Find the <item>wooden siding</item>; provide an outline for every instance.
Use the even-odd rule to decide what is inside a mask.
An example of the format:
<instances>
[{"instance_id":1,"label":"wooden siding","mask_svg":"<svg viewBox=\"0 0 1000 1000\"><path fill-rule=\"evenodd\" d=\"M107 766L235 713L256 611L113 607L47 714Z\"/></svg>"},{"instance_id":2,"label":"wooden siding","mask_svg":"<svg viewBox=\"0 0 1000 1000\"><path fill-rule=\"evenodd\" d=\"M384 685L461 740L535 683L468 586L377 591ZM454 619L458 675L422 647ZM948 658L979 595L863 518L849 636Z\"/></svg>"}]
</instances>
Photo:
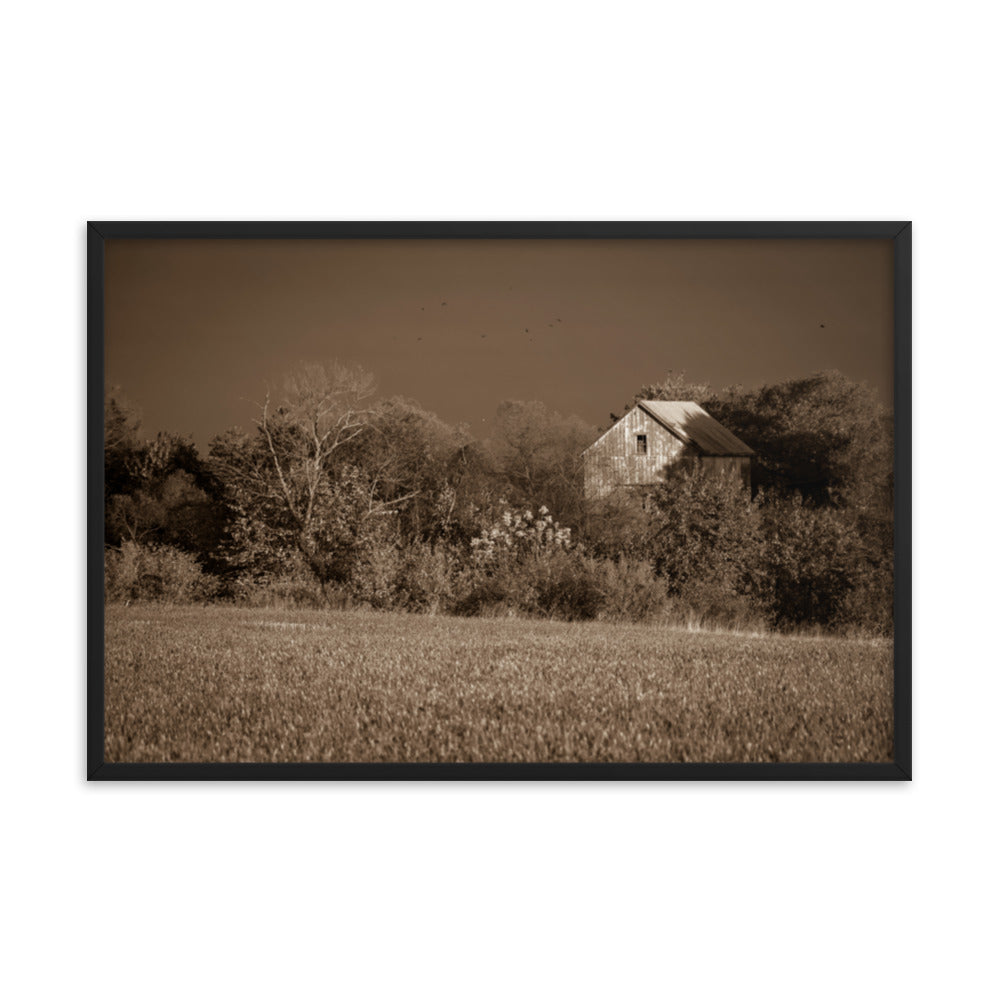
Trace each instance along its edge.
<instances>
[{"instance_id":1,"label":"wooden siding","mask_svg":"<svg viewBox=\"0 0 1000 1000\"><path fill-rule=\"evenodd\" d=\"M737 475L748 485L750 474L750 458L739 456L702 456L696 448L682 442L640 407L634 407L584 453L584 491L587 499L598 499L620 486L652 485L663 481L669 467L697 463L723 474ZM638 435L646 435L646 453L637 452L636 439Z\"/></svg>"},{"instance_id":2,"label":"wooden siding","mask_svg":"<svg viewBox=\"0 0 1000 1000\"><path fill-rule=\"evenodd\" d=\"M685 445L642 409L634 407L584 453L584 483L587 499L605 495L617 486L651 484L661 481L663 470L682 459L686 455L694 456L695 452ZM636 452L636 436L646 434L647 447L645 455Z\"/></svg>"}]
</instances>

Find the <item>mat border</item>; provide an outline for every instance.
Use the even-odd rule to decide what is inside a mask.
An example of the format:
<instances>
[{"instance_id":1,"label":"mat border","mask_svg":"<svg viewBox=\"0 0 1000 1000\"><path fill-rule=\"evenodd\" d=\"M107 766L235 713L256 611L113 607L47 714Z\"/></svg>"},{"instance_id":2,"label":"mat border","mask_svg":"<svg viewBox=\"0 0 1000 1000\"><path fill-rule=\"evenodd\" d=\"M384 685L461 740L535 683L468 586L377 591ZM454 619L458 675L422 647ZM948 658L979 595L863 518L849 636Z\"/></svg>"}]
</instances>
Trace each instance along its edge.
<instances>
[{"instance_id":1,"label":"mat border","mask_svg":"<svg viewBox=\"0 0 1000 1000\"><path fill-rule=\"evenodd\" d=\"M86 780L337 780L341 781L402 780L550 781L637 780L818 780L823 781L912 780L912 223L904 222L105 222L87 223L87 699ZM104 251L108 239L350 239L891 239L894 244L894 444L895 522L894 760L890 763L425 763L113 763L104 761L104 587L103 560L104 486L103 476L104 310Z\"/></svg>"}]
</instances>

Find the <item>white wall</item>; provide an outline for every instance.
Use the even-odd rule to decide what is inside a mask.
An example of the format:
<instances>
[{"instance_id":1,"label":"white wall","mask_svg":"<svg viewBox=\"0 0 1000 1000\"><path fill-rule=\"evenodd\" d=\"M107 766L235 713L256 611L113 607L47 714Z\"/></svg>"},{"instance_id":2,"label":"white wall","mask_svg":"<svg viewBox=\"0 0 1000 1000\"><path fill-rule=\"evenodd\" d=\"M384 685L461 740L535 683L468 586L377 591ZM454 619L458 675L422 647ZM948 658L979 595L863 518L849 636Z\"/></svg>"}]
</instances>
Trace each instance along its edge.
<instances>
[{"instance_id":1,"label":"white wall","mask_svg":"<svg viewBox=\"0 0 1000 1000\"><path fill-rule=\"evenodd\" d=\"M818 997L981 996L995 983L995 642L995 538L980 527L983 493L969 508L930 458L947 452L959 468L973 447L943 416L961 409L966 426L988 426L996 373L994 108L996 65L985 5L847 2L831 8L790 3L502 3L254 4L184 0L169 7L102 2L12 6L5 16L5 237L3 241L5 384L13 393L5 468L4 838L5 986L16 997L531 996ZM915 219L917 421L916 781L908 785L330 787L88 786L82 782L82 497L83 219Z\"/></svg>"}]
</instances>

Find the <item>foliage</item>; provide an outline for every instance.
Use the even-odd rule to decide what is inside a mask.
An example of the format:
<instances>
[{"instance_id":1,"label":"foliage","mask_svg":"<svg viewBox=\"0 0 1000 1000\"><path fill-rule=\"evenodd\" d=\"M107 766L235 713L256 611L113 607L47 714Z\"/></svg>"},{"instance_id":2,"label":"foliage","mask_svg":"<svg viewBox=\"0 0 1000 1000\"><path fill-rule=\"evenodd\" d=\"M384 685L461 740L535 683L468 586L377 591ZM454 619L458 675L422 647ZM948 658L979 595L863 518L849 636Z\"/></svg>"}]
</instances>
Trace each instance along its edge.
<instances>
[{"instance_id":1,"label":"foliage","mask_svg":"<svg viewBox=\"0 0 1000 1000\"><path fill-rule=\"evenodd\" d=\"M503 494L517 505L540 503L560 512L560 518L572 525L578 525L583 517L582 488L583 465L582 452L595 440L595 429L578 417L565 417L549 409L541 402L504 401L497 411L488 448L494 462L497 476L504 482Z\"/></svg>"},{"instance_id":2,"label":"foliage","mask_svg":"<svg viewBox=\"0 0 1000 1000\"><path fill-rule=\"evenodd\" d=\"M600 593L600 617L604 620L637 622L661 618L664 610L669 604L669 595L666 582L658 576L652 563L641 559L633 559L623 555L615 559L600 559L594 561L598 586Z\"/></svg>"},{"instance_id":3,"label":"foliage","mask_svg":"<svg viewBox=\"0 0 1000 1000\"><path fill-rule=\"evenodd\" d=\"M416 541L407 546L403 551L396 583L397 607L407 610L433 613L451 610L458 591L458 578L460 570L460 552L444 543L435 543Z\"/></svg>"},{"instance_id":4,"label":"foliage","mask_svg":"<svg viewBox=\"0 0 1000 1000\"><path fill-rule=\"evenodd\" d=\"M369 427L373 415L362 403L374 390L374 378L362 369L334 363L326 366L303 365L286 380L284 401L273 409L269 394L262 403L255 436L232 432L212 442L211 467L223 485L232 521L226 550L230 563L260 578L272 572L296 549L321 586L348 581L353 561L366 544L379 518L391 515L394 504L378 498L377 481L356 466L341 461L351 443Z\"/></svg>"},{"instance_id":5,"label":"foliage","mask_svg":"<svg viewBox=\"0 0 1000 1000\"><path fill-rule=\"evenodd\" d=\"M106 495L113 495L129 491L134 485L132 469L134 465L133 456L141 446L139 435L141 420L137 410L123 398L119 387L109 387L104 397L104 474Z\"/></svg>"},{"instance_id":6,"label":"foliage","mask_svg":"<svg viewBox=\"0 0 1000 1000\"><path fill-rule=\"evenodd\" d=\"M215 568L217 547L220 541L224 515L215 493L215 484L190 440L161 432L154 439L144 440L139 436L140 422L135 411L111 391L105 400L105 544L118 548L124 541L179 548L194 555L205 565Z\"/></svg>"},{"instance_id":7,"label":"foliage","mask_svg":"<svg viewBox=\"0 0 1000 1000\"><path fill-rule=\"evenodd\" d=\"M873 391L835 372L821 372L805 378L793 379L752 391L735 390L710 402L711 414L754 450L755 484L769 493L789 494L795 491L813 503L891 512L892 441L891 423Z\"/></svg>"},{"instance_id":8,"label":"foliage","mask_svg":"<svg viewBox=\"0 0 1000 1000\"><path fill-rule=\"evenodd\" d=\"M774 624L781 626L810 624L829 626L844 621L845 601L861 581L864 568L862 543L853 525L837 510L809 507L799 496L766 507L764 522L765 539L763 580L767 589L767 601Z\"/></svg>"},{"instance_id":9,"label":"foliage","mask_svg":"<svg viewBox=\"0 0 1000 1000\"><path fill-rule=\"evenodd\" d=\"M499 515L492 523L482 528L480 534L471 541L472 557L475 564L488 566L558 549L567 550L571 547L571 529L561 527L544 505L540 507L536 516L531 509L520 510L514 509L505 501L499 503Z\"/></svg>"},{"instance_id":10,"label":"foliage","mask_svg":"<svg viewBox=\"0 0 1000 1000\"><path fill-rule=\"evenodd\" d=\"M583 502L581 453L596 433L580 418L561 416L535 401L501 403L488 442L480 442L401 396L373 402L374 378L362 369L337 363L302 366L287 379L280 399L266 395L252 431L231 430L215 438L204 462L190 441L168 433L144 440L137 413L114 390L105 400L105 533L118 594L153 596L174 590L170 572L138 570L139 553L182 551L220 598L275 607L355 607L469 614L511 614L574 619L681 620L702 626L803 628L811 627L891 635L893 594L892 421L866 388L830 372L747 391L736 387L720 395L678 373L641 387L633 399L694 399L756 450L753 492L687 465L646 490L619 490L589 505Z\"/></svg>"},{"instance_id":11,"label":"foliage","mask_svg":"<svg viewBox=\"0 0 1000 1000\"><path fill-rule=\"evenodd\" d=\"M757 570L757 556L759 549L759 504L736 476L720 476L696 466L669 476L646 494L656 531L650 541L649 552L659 574L667 580L672 593L679 594L695 586L712 588L735 594L745 594L751 590Z\"/></svg>"},{"instance_id":12,"label":"foliage","mask_svg":"<svg viewBox=\"0 0 1000 1000\"><path fill-rule=\"evenodd\" d=\"M457 496L449 480L449 465L454 455L467 441L466 436L411 400L395 396L378 404L373 408L369 424L350 446L345 460L365 471L372 485L376 499L397 509L400 531L405 539L433 540L453 536L455 529L455 510Z\"/></svg>"},{"instance_id":13,"label":"foliage","mask_svg":"<svg viewBox=\"0 0 1000 1000\"><path fill-rule=\"evenodd\" d=\"M700 404L712 399L714 394L709 383L689 382L685 371L675 372L669 369L664 378L657 382L643 384L623 408L622 415L634 408L640 401L649 400L674 401L693 401ZM609 416L612 425L621 417L612 412Z\"/></svg>"},{"instance_id":14,"label":"foliage","mask_svg":"<svg viewBox=\"0 0 1000 1000\"><path fill-rule=\"evenodd\" d=\"M163 477L151 477L131 493L112 496L109 501L106 523L106 535L118 542L125 540L169 545L198 553L209 553L218 538L221 525L221 514L206 492L198 488L191 473L179 469Z\"/></svg>"},{"instance_id":15,"label":"foliage","mask_svg":"<svg viewBox=\"0 0 1000 1000\"><path fill-rule=\"evenodd\" d=\"M623 558L632 564L648 561L661 526L654 514L647 492L635 490L616 490L590 504L581 534L583 545L596 557L613 561Z\"/></svg>"},{"instance_id":16,"label":"foliage","mask_svg":"<svg viewBox=\"0 0 1000 1000\"><path fill-rule=\"evenodd\" d=\"M161 601L181 604L208 599L214 594L215 580L205 574L195 558L188 553L168 546L144 545L126 540L119 549L109 548L105 550L105 600L112 603L136 601Z\"/></svg>"}]
</instances>

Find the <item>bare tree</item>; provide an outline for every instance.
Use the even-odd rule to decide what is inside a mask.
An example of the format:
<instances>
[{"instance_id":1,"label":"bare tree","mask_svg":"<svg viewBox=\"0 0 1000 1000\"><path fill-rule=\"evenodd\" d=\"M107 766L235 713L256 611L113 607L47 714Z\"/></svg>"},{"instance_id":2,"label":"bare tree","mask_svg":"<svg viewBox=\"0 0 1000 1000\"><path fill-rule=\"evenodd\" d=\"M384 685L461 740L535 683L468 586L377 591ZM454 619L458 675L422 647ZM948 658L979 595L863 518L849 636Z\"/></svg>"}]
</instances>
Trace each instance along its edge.
<instances>
[{"instance_id":1,"label":"bare tree","mask_svg":"<svg viewBox=\"0 0 1000 1000\"><path fill-rule=\"evenodd\" d=\"M373 424L375 410L368 402L375 391L375 377L362 368L334 362L326 365L303 364L286 379L283 393L276 403L269 389L259 409L256 438L234 433L215 440L212 450L213 469L228 488L230 506L240 520L245 544L281 563L281 553L296 549L322 585L344 577L355 553L385 517L415 494L407 493L388 500L380 496L380 470L363 470L356 467L356 447L347 448Z\"/></svg>"},{"instance_id":2,"label":"bare tree","mask_svg":"<svg viewBox=\"0 0 1000 1000\"><path fill-rule=\"evenodd\" d=\"M310 536L317 508L317 501L335 453L364 431L371 417L371 410L362 404L375 390L375 378L362 368L334 362L326 365L304 364L286 379L284 399L276 409L271 408L270 391L266 395L257 424L266 442L271 461L287 510L304 536Z\"/></svg>"}]
</instances>

